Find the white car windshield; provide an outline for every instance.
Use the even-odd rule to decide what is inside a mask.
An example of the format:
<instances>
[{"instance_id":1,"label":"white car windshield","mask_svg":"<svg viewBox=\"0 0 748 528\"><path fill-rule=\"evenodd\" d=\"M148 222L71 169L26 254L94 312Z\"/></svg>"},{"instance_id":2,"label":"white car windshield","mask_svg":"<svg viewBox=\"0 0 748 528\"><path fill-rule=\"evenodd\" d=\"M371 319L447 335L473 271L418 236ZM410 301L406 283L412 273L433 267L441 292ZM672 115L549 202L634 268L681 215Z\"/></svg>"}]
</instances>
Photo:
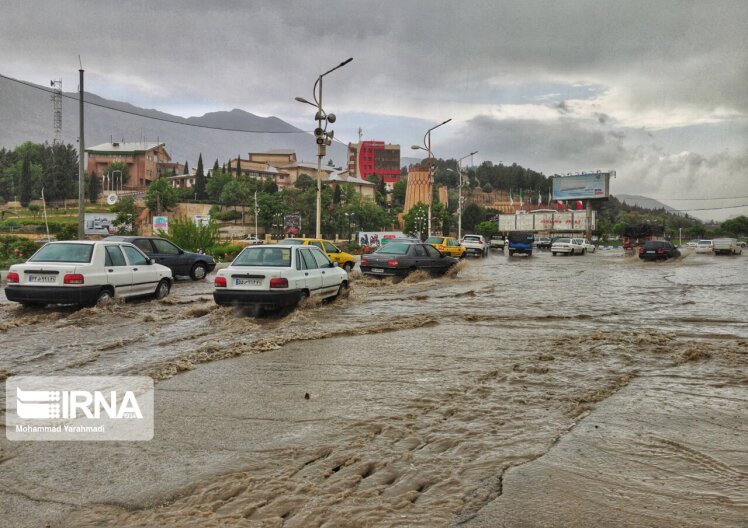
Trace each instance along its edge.
<instances>
[{"instance_id":1,"label":"white car windshield","mask_svg":"<svg viewBox=\"0 0 748 528\"><path fill-rule=\"evenodd\" d=\"M255 247L243 250L237 257L232 264L232 266L267 267L291 267L291 253L292 249L288 247Z\"/></svg>"},{"instance_id":2,"label":"white car windshield","mask_svg":"<svg viewBox=\"0 0 748 528\"><path fill-rule=\"evenodd\" d=\"M466 235L463 240L468 241L480 241L480 237L476 236Z\"/></svg>"},{"instance_id":3,"label":"white car windshield","mask_svg":"<svg viewBox=\"0 0 748 528\"><path fill-rule=\"evenodd\" d=\"M93 250L93 244L63 243L52 243L44 246L29 259L29 262L52 262L75 263L90 263Z\"/></svg>"},{"instance_id":4,"label":"white car windshield","mask_svg":"<svg viewBox=\"0 0 748 528\"><path fill-rule=\"evenodd\" d=\"M570 243L570 239L566 238L560 238L556 240L555 243Z\"/></svg>"},{"instance_id":5,"label":"white car windshield","mask_svg":"<svg viewBox=\"0 0 748 528\"><path fill-rule=\"evenodd\" d=\"M698 242L698 245L707 246L711 245L712 243L712 241L710 240L702 240Z\"/></svg>"}]
</instances>

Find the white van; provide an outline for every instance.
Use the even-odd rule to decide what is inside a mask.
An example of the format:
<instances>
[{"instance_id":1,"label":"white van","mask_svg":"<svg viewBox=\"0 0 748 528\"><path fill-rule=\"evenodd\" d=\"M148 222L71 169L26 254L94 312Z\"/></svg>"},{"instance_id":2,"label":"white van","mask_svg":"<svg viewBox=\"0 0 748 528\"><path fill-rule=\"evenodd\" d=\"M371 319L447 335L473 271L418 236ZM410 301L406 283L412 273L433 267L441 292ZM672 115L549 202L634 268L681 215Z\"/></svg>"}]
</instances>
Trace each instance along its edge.
<instances>
[{"instance_id":1,"label":"white van","mask_svg":"<svg viewBox=\"0 0 748 528\"><path fill-rule=\"evenodd\" d=\"M723 254L734 255L742 253L742 249L735 238L720 238L713 241L713 250L715 254Z\"/></svg>"}]
</instances>

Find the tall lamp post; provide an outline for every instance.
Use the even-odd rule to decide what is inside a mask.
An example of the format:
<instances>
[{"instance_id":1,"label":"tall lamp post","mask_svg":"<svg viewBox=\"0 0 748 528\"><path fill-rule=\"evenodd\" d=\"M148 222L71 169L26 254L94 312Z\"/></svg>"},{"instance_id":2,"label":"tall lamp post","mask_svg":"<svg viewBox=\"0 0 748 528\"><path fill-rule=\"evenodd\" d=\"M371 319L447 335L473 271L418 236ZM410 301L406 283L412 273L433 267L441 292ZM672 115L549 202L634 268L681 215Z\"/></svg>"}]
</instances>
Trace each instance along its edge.
<instances>
[{"instance_id":1,"label":"tall lamp post","mask_svg":"<svg viewBox=\"0 0 748 528\"><path fill-rule=\"evenodd\" d=\"M322 159L326 154L326 146L331 145L335 131L326 132L328 123L334 123L336 119L335 115L325 113L322 106L322 80L324 76L344 66L354 59L351 57L333 68L321 74L318 78L313 87L313 103L301 97L295 97L295 100L316 107L317 111L315 117L318 125L314 132L318 149L317 176L316 211L316 238L321 238L321 165Z\"/></svg>"},{"instance_id":2,"label":"tall lamp post","mask_svg":"<svg viewBox=\"0 0 748 528\"><path fill-rule=\"evenodd\" d=\"M461 165L461 161L476 154L478 151L476 150L463 157L458 159L458 173L459 177L458 194L458 240L461 240L462 208L463 209L462 189L463 185L463 178Z\"/></svg>"},{"instance_id":3,"label":"tall lamp post","mask_svg":"<svg viewBox=\"0 0 748 528\"><path fill-rule=\"evenodd\" d=\"M412 145L411 149L418 150L418 149L428 151L429 161L429 183L433 185L433 155L431 149L431 131L451 121L451 117L437 125L427 130L423 140L424 146ZM428 208L428 236L431 236L431 218L433 195L433 189L432 191L432 195L429 199Z\"/></svg>"}]
</instances>

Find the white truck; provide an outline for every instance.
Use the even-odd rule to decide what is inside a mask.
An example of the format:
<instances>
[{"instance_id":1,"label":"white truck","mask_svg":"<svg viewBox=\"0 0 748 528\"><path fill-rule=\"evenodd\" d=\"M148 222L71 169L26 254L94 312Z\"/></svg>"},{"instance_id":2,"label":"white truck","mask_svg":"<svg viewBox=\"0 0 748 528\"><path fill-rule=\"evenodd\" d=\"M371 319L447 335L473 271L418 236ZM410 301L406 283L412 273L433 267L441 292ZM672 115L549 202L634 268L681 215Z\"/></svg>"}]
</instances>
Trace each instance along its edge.
<instances>
[{"instance_id":1,"label":"white truck","mask_svg":"<svg viewBox=\"0 0 748 528\"><path fill-rule=\"evenodd\" d=\"M464 236L460 243L465 249L465 255L476 255L480 257L488 256L489 248L482 235L469 234Z\"/></svg>"},{"instance_id":2,"label":"white truck","mask_svg":"<svg viewBox=\"0 0 748 528\"><path fill-rule=\"evenodd\" d=\"M715 255L720 254L736 255L742 253L742 249L735 238L719 238L713 240L713 251Z\"/></svg>"}]
</instances>

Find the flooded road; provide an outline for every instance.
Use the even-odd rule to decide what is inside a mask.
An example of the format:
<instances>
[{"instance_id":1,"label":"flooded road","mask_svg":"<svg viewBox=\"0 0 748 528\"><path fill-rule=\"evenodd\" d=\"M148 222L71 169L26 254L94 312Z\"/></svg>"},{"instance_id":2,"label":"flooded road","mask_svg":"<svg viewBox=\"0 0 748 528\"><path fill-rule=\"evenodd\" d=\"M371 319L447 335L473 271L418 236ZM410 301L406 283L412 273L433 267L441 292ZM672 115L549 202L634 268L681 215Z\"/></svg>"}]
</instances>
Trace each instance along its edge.
<instances>
[{"instance_id":1,"label":"flooded road","mask_svg":"<svg viewBox=\"0 0 748 528\"><path fill-rule=\"evenodd\" d=\"M144 443L18 443L0 439L0 503L8 526L351 526L466 526L642 525L745 526L748 487L748 257L685 256L675 261L648 264L612 251L580 257L553 257L547 253L511 259L497 253L484 260L466 260L452 276L436 279L415 275L397 284L360 277L356 272L349 297L330 304L307 305L289 314L252 319L237 310L213 305L211 282L178 282L167 300L133 302L77 311L62 309L31 310L0 302L0 378L18 374L145 374L157 378L155 439Z\"/></svg>"}]
</instances>

